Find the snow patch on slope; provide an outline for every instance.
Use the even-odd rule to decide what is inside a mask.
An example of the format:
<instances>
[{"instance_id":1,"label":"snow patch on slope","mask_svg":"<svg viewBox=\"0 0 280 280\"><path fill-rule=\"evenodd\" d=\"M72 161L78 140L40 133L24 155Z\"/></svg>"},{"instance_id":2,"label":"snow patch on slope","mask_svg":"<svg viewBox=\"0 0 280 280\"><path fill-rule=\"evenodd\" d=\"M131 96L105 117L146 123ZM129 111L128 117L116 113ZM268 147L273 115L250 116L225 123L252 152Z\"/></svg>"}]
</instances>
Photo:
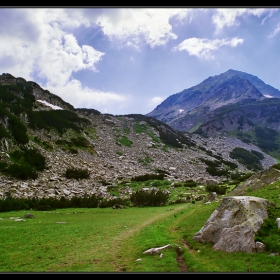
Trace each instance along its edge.
<instances>
[{"instance_id":1,"label":"snow patch on slope","mask_svg":"<svg viewBox=\"0 0 280 280\"><path fill-rule=\"evenodd\" d=\"M50 107L55 110L63 110L63 108L59 107L60 106L53 105L47 102L48 101L40 100L36 100L39 102L45 104L45 105Z\"/></svg>"}]
</instances>

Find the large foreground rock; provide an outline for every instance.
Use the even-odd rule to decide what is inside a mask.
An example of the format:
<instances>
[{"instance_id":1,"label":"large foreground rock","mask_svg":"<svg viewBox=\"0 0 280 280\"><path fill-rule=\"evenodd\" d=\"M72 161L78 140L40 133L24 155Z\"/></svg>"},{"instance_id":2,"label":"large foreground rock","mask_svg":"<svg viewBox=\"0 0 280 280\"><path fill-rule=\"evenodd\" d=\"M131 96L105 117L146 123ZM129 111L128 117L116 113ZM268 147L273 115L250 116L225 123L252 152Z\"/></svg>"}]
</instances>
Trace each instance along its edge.
<instances>
[{"instance_id":1,"label":"large foreground rock","mask_svg":"<svg viewBox=\"0 0 280 280\"><path fill-rule=\"evenodd\" d=\"M250 196L235 196L231 197L225 197L217 209L212 214L198 233L192 239L202 243L212 242L214 243L213 250L220 250L228 252L255 252L259 251L259 245L254 241L254 237L261 227L263 220L268 218L267 207L273 204L266 199Z\"/></svg>"}]
</instances>

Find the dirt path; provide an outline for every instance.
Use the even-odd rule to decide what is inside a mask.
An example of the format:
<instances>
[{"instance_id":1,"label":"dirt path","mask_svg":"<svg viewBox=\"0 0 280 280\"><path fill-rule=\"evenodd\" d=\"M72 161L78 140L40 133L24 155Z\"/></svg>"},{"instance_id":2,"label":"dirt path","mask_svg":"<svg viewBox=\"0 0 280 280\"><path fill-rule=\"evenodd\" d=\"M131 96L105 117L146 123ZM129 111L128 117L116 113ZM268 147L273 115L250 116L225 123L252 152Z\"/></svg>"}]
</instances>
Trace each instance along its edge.
<instances>
[{"instance_id":1,"label":"dirt path","mask_svg":"<svg viewBox=\"0 0 280 280\"><path fill-rule=\"evenodd\" d=\"M188 272L187 267L185 263L185 260L182 254L183 254L183 252L182 247L186 248L188 250L192 250L187 242L188 241L182 241L182 246L180 247L176 248L176 251L177 255L176 260L179 266L180 270L180 272ZM176 220L176 222L172 224L172 228L176 227L177 223L178 225L182 219L186 219L186 218L191 215L195 212L195 208L188 213L188 214L183 216Z\"/></svg>"},{"instance_id":2,"label":"dirt path","mask_svg":"<svg viewBox=\"0 0 280 280\"><path fill-rule=\"evenodd\" d=\"M119 235L115 237L113 242L115 248L121 248L123 243L125 243L128 239L129 238L138 232L142 229L151 224L172 215L176 215L177 214L183 210L186 209L190 210L188 214L184 216L177 220L176 221L175 225L179 223L180 219L184 219L195 211L195 209L191 210L190 209L190 204L185 204L178 207L170 207L170 211L167 211L163 213L159 214L148 220L128 230L123 232ZM176 260L178 263L180 268L180 272L185 272L187 271L187 267L185 265L185 261L180 251L176 250L177 254ZM115 268L114 271L120 271L119 264L114 263ZM117 252L120 252L116 249L114 259L116 259ZM186 247L186 244L182 244L183 247ZM172 226L174 227L174 223Z\"/></svg>"}]
</instances>

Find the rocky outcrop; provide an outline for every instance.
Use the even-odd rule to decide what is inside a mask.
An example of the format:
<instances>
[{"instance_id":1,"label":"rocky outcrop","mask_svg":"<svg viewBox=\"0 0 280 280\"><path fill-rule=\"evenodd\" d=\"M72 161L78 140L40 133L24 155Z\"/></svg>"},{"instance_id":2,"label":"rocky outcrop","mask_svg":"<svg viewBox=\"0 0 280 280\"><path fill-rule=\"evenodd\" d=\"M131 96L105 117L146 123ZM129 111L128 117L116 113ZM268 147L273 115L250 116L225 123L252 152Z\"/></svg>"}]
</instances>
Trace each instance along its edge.
<instances>
[{"instance_id":1,"label":"rocky outcrop","mask_svg":"<svg viewBox=\"0 0 280 280\"><path fill-rule=\"evenodd\" d=\"M264 186L275 182L280 180L280 170L275 168L272 166L267 169L266 170L255 173L249 178L244 182L240 183L240 184L228 194L234 196L238 195L242 195L248 192L249 188L251 190L255 190L264 187Z\"/></svg>"},{"instance_id":2,"label":"rocky outcrop","mask_svg":"<svg viewBox=\"0 0 280 280\"><path fill-rule=\"evenodd\" d=\"M268 218L267 207L273 204L266 199L250 196L234 196L232 197L225 197L217 209L212 214L198 233L192 238L200 243L213 242L214 244L212 248L215 250L219 250L229 252L249 252L247 253L258 252L264 250L264 245L254 241L254 237L261 227L263 220Z\"/></svg>"}]
</instances>

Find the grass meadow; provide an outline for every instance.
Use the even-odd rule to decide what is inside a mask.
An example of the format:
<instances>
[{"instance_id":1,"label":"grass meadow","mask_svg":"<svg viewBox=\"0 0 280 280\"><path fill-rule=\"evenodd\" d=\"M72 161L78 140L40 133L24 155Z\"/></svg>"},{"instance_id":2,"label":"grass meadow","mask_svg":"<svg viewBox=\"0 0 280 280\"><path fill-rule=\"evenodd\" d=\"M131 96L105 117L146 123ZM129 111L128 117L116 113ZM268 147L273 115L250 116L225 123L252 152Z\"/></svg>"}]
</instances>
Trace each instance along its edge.
<instances>
[{"instance_id":1,"label":"grass meadow","mask_svg":"<svg viewBox=\"0 0 280 280\"><path fill-rule=\"evenodd\" d=\"M105 208L75 208L59 209L51 211L13 211L0 213L0 241L1 245L0 264L0 273L156 273L229 273L280 272L280 256L271 252L257 253L230 253L212 250L213 244L203 244L193 241L192 237L197 233L221 202L216 202L206 205L200 201L195 203L185 203L155 207L129 207L121 209ZM162 254L143 254L145 250L164 246L169 244L172 246L161 251ZM28 212L36 218L25 218L21 221L16 220L25 216ZM272 191L279 194L279 189L275 187ZM276 237L279 244L279 233Z\"/></svg>"}]
</instances>

